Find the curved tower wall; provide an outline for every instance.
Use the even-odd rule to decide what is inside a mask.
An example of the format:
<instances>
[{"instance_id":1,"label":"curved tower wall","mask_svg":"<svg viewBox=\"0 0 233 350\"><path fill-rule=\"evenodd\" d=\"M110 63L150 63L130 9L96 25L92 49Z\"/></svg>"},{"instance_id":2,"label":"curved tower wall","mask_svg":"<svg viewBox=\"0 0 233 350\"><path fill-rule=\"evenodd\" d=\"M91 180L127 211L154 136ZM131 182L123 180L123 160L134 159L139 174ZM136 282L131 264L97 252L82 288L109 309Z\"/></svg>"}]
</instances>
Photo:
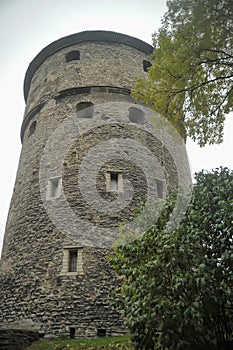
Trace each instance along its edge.
<instances>
[{"instance_id":1,"label":"curved tower wall","mask_svg":"<svg viewBox=\"0 0 233 350\"><path fill-rule=\"evenodd\" d=\"M25 114L21 130L22 148L14 190L7 222L1 262L1 273L0 302L1 306L0 323L4 325L37 329L47 336L68 336L81 337L120 334L125 332L122 315L111 307L109 292L118 282L117 277L109 266L106 258L109 253L109 249L88 246L66 234L56 225L48 214L40 192L40 163L46 147L54 132L69 116L75 116L87 101L91 114L94 107L109 102L136 103L129 94L136 76L144 77L147 73L143 67L143 61L148 62L152 47L137 39L120 34L108 32L83 32L58 40L42 50L29 66L26 76L24 89L26 101ZM77 177L79 160L88 152L89 147L97 145L108 136L115 139L120 135L124 138L130 137L133 131L135 139L142 137L136 127L135 122L127 121L128 125L121 128L117 116L117 106L100 117L103 123L113 117L117 120L114 128L108 125L103 130L96 128L94 134L89 133L82 145L78 139L70 147L65 158L63 166L62 185L68 201L73 211L92 221L94 227L99 223L111 227L118 223L121 215L107 217L103 215L95 222L95 216L85 202L80 200L81 194L77 187ZM138 186L137 195L133 197L135 203L124 211L123 217L127 219L139 202L145 198L145 182L139 169L132 164L122 164L118 157L118 161L110 161L110 169L120 168L124 175ZM116 197L113 193L106 193L106 169L102 168L98 180L99 192L110 201ZM49 200L54 199L59 191L60 181L55 175L47 189ZM175 167L167 159L167 168L170 173L171 187L177 184ZM80 118L91 125L93 118L80 114ZM51 160L46 166L51 167L56 153L51 149ZM148 140L149 145L153 144L154 140ZM82 233L87 236L91 234L87 231ZM72 258L75 267L70 266ZM76 230L81 230L77 223ZM63 216L64 224L67 218ZM158 146L155 141L154 148Z\"/></svg>"}]
</instances>

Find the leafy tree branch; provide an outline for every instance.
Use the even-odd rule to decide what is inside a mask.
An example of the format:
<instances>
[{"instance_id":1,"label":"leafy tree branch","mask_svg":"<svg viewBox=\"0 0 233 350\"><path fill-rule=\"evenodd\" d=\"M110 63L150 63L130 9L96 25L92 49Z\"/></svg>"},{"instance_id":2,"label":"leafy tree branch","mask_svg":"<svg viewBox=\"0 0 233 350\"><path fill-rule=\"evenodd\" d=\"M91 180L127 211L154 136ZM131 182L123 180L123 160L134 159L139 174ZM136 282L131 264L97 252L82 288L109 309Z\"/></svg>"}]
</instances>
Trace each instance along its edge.
<instances>
[{"instance_id":1,"label":"leafy tree branch","mask_svg":"<svg viewBox=\"0 0 233 350\"><path fill-rule=\"evenodd\" d=\"M200 145L220 143L223 139L223 130L225 118L233 109L233 5L231 1L210 0L204 1L178 0L171 0L167 2L168 10L163 19L161 28L153 35L154 51L152 57L153 64L149 69L145 79L136 79L133 97L141 100L168 119L178 130L183 137L189 136Z\"/></svg>"}]
</instances>

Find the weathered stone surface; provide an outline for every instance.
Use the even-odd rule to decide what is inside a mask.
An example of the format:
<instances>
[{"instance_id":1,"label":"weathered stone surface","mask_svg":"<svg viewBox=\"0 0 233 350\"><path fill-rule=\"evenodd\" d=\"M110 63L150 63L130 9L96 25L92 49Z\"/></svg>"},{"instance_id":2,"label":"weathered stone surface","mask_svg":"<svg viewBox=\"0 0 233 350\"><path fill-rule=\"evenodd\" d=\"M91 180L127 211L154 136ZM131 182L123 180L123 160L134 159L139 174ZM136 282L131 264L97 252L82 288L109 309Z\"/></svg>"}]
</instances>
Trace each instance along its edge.
<instances>
[{"instance_id":1,"label":"weathered stone surface","mask_svg":"<svg viewBox=\"0 0 233 350\"><path fill-rule=\"evenodd\" d=\"M95 107L108 102L128 103L137 106L129 94L136 76L144 76L143 61L149 59L147 53L127 44L110 42L83 42L65 47L49 56L36 70L32 78L28 96L22 132L22 150L6 228L4 244L0 266L0 322L16 328L33 329L48 337L59 336L69 337L75 328L75 337L93 337L99 334L113 335L126 333L121 312L112 309L109 291L119 284L118 277L108 264L107 257L110 253L110 249L96 248L83 245L82 258L83 274L63 273L64 247L76 246L80 243L67 237L50 219L42 201L39 182L40 170L40 162L47 143L54 131L67 117L76 115L76 107L79 103L90 102L94 105L94 115L79 119L80 125L85 122L93 125L93 129L82 138L75 141L68 151L63 165L62 182L65 195L70 206L77 215L109 230L122 220L128 220L133 212L146 197L147 185L143 171L133 163L120 160L113 160L103 165L96 178L98 194L110 203L117 194L106 191L105 174L107 169L116 167L121 169L123 178L128 180L134 185L134 194L131 204L115 215L98 214L84 201L77 185L77 177L80 167L80 163L90 148L105 140L121 138L130 138L141 143L151 151L166 170L168 189L177 187L177 172L170 154L158 140L137 127L137 118L128 119L128 114L119 112L118 107L95 114ZM67 62L66 53L77 50L80 52L80 59ZM99 120L107 124L101 128L94 127L94 123ZM77 224L77 233L88 236L96 233L91 231L80 232ZM51 160L62 150L58 147L55 153L51 152ZM145 117L139 117L140 126L147 122ZM116 119L116 126L107 123L111 118ZM65 224L67 217L61 217ZM128 152L133 151L129 146ZM52 162L46 166L51 167ZM107 150L103 149L102 154Z\"/></svg>"}]
</instances>

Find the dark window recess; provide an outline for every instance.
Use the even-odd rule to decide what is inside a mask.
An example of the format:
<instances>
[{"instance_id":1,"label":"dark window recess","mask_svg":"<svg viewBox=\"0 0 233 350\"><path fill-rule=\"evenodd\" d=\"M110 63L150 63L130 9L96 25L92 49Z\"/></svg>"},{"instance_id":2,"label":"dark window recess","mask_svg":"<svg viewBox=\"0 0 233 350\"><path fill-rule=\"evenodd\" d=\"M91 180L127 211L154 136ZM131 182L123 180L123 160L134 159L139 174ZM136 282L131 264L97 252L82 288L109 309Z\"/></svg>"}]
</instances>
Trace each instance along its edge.
<instances>
[{"instance_id":1,"label":"dark window recess","mask_svg":"<svg viewBox=\"0 0 233 350\"><path fill-rule=\"evenodd\" d=\"M73 339L75 338L75 328L71 327L70 330L70 338Z\"/></svg>"},{"instance_id":2,"label":"dark window recess","mask_svg":"<svg viewBox=\"0 0 233 350\"><path fill-rule=\"evenodd\" d=\"M97 336L100 337L105 337L106 335L106 329L100 328L98 329L97 330Z\"/></svg>"},{"instance_id":3,"label":"dark window recess","mask_svg":"<svg viewBox=\"0 0 233 350\"><path fill-rule=\"evenodd\" d=\"M33 121L30 126L29 129L28 135L29 137L35 132L37 123L36 121Z\"/></svg>"},{"instance_id":4,"label":"dark window recess","mask_svg":"<svg viewBox=\"0 0 233 350\"><path fill-rule=\"evenodd\" d=\"M144 122L145 117L145 113L140 109L135 107L130 107L129 110L129 116L128 116L130 121L134 123L143 124Z\"/></svg>"},{"instance_id":5,"label":"dark window recess","mask_svg":"<svg viewBox=\"0 0 233 350\"><path fill-rule=\"evenodd\" d=\"M78 254L77 250L70 250L69 253L69 272L77 272L77 262Z\"/></svg>"},{"instance_id":6,"label":"dark window recess","mask_svg":"<svg viewBox=\"0 0 233 350\"><path fill-rule=\"evenodd\" d=\"M151 62L147 61L148 60L143 60L143 68L145 72L148 72L148 69L152 66Z\"/></svg>"},{"instance_id":7,"label":"dark window recess","mask_svg":"<svg viewBox=\"0 0 233 350\"><path fill-rule=\"evenodd\" d=\"M159 198L163 198L163 182L159 180L156 180L157 192L158 199Z\"/></svg>"},{"instance_id":8,"label":"dark window recess","mask_svg":"<svg viewBox=\"0 0 233 350\"><path fill-rule=\"evenodd\" d=\"M76 106L77 116L80 118L92 118L94 113L94 104L91 102L81 102Z\"/></svg>"},{"instance_id":9,"label":"dark window recess","mask_svg":"<svg viewBox=\"0 0 233 350\"><path fill-rule=\"evenodd\" d=\"M76 60L80 60L80 52L77 50L72 51L68 52L65 56L67 62L68 62Z\"/></svg>"},{"instance_id":10,"label":"dark window recess","mask_svg":"<svg viewBox=\"0 0 233 350\"><path fill-rule=\"evenodd\" d=\"M111 191L118 191L118 184L119 180L118 177L118 173L111 173L110 176L110 187Z\"/></svg>"}]
</instances>

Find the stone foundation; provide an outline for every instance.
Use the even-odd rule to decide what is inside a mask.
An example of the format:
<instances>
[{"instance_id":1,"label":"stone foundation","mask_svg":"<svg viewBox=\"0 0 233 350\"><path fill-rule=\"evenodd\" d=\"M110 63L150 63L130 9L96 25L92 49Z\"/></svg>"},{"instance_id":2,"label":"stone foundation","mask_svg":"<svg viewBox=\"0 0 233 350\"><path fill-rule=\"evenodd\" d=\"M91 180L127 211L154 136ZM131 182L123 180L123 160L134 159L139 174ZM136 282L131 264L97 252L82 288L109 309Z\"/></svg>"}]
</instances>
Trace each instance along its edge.
<instances>
[{"instance_id":1,"label":"stone foundation","mask_svg":"<svg viewBox=\"0 0 233 350\"><path fill-rule=\"evenodd\" d=\"M31 344L39 339L39 333L28 330L10 329L6 329L0 328L0 349L3 350L23 350L25 349Z\"/></svg>"}]
</instances>

